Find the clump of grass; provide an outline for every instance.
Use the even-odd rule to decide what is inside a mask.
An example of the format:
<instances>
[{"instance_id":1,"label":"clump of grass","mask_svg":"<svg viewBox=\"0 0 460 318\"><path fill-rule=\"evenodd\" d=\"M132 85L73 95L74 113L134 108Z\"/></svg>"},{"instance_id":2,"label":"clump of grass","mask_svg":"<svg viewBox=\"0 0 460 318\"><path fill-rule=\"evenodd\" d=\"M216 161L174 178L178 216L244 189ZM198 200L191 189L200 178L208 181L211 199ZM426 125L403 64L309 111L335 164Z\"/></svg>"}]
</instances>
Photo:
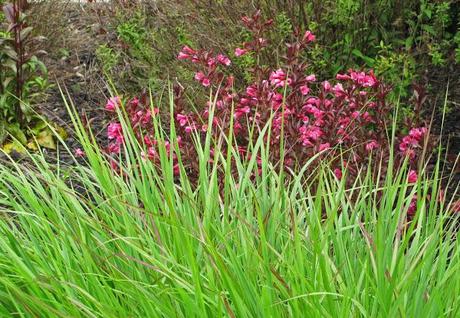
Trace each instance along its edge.
<instances>
[{"instance_id":1,"label":"clump of grass","mask_svg":"<svg viewBox=\"0 0 460 318\"><path fill-rule=\"evenodd\" d=\"M209 135L203 143L195 142L199 159L199 177L192 183L186 175L183 162L178 158L181 174L175 179L172 158L160 147L160 167L141 159L142 148L128 132L121 173L115 173L109 161L94 144L93 136L87 133L78 118L72 116L86 155L88 166L77 165L70 171L61 167L52 167L39 155L32 155L29 167L14 162L0 166L0 316L36 317L291 317L303 316L320 317L426 317L457 316L459 312L460 276L460 252L454 229L457 220L448 211L448 204L427 198L438 198L440 174L439 163L430 178L421 176L415 185L408 183L405 169L382 176L384 183L378 184L370 173L357 178L353 187L345 189L345 180L339 181L325 164L308 182L305 177L309 162L287 182L283 171L268 164L263 134L251 145L252 159L243 160L235 147L228 147L226 152L209 152L213 141ZM155 122L157 140L175 140L175 124L167 128ZM417 209L413 221L407 222L407 211L414 194L417 198ZM257 156L262 158L261 171L254 179ZM237 164L237 173L231 173L231 160ZM225 142L234 146L235 141L229 136Z\"/></svg>"}]
</instances>

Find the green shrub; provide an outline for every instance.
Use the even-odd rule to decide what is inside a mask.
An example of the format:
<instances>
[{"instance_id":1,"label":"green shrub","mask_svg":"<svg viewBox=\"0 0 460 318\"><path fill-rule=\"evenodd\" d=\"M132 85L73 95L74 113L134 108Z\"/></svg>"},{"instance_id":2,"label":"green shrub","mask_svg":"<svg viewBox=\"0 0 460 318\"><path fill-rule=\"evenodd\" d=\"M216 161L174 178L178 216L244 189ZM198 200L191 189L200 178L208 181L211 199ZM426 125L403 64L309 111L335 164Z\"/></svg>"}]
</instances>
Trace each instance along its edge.
<instances>
[{"instance_id":1,"label":"green shrub","mask_svg":"<svg viewBox=\"0 0 460 318\"><path fill-rule=\"evenodd\" d=\"M98 59L102 66L103 71L107 73L107 74L111 74L111 72L113 69L117 64L119 60L119 53L115 52L115 50L109 47L105 44L103 44L98 47L96 51L96 55Z\"/></svg>"}]
</instances>

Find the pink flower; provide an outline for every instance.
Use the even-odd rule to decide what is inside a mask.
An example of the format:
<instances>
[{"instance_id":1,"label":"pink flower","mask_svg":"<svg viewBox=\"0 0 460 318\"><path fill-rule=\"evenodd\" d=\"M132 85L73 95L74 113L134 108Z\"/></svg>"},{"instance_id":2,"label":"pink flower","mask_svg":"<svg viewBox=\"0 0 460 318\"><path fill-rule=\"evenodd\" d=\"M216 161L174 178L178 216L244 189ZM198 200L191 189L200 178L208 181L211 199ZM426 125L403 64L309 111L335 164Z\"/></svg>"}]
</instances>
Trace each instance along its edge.
<instances>
[{"instance_id":1,"label":"pink flower","mask_svg":"<svg viewBox=\"0 0 460 318\"><path fill-rule=\"evenodd\" d=\"M216 100L216 107L219 109L224 109L225 105L225 104L222 100L218 100L217 102Z\"/></svg>"},{"instance_id":2,"label":"pink flower","mask_svg":"<svg viewBox=\"0 0 460 318\"><path fill-rule=\"evenodd\" d=\"M267 40L263 38L259 38L258 41L259 45L262 47L266 45L267 44Z\"/></svg>"},{"instance_id":3,"label":"pink flower","mask_svg":"<svg viewBox=\"0 0 460 318\"><path fill-rule=\"evenodd\" d=\"M196 54L196 51L189 47L190 46L185 45L182 49L182 53L183 52L187 54L192 55Z\"/></svg>"},{"instance_id":4,"label":"pink flower","mask_svg":"<svg viewBox=\"0 0 460 318\"><path fill-rule=\"evenodd\" d=\"M350 78L350 76L345 74L337 74L336 77L337 80L349 80Z\"/></svg>"},{"instance_id":5,"label":"pink flower","mask_svg":"<svg viewBox=\"0 0 460 318\"><path fill-rule=\"evenodd\" d=\"M272 108L276 110L280 107L283 101L283 95L279 93L271 92L269 96L270 96L270 100L272 105Z\"/></svg>"},{"instance_id":6,"label":"pink flower","mask_svg":"<svg viewBox=\"0 0 460 318\"><path fill-rule=\"evenodd\" d=\"M236 48L234 53L236 57L239 57L245 55L247 52L247 50L239 48Z\"/></svg>"},{"instance_id":7,"label":"pink flower","mask_svg":"<svg viewBox=\"0 0 460 318\"><path fill-rule=\"evenodd\" d=\"M183 52L179 52L178 57L177 55L177 59L182 60L184 60L189 58L191 57Z\"/></svg>"},{"instance_id":8,"label":"pink flower","mask_svg":"<svg viewBox=\"0 0 460 318\"><path fill-rule=\"evenodd\" d=\"M180 171L180 167L178 163L174 165L173 168L173 174L177 176L178 174L179 176Z\"/></svg>"},{"instance_id":9,"label":"pink flower","mask_svg":"<svg viewBox=\"0 0 460 318\"><path fill-rule=\"evenodd\" d=\"M150 138L150 137L146 135L146 137L145 135L143 139L145 144L145 145L150 146L154 145L157 142L151 139L153 138Z\"/></svg>"},{"instance_id":10,"label":"pink flower","mask_svg":"<svg viewBox=\"0 0 460 318\"><path fill-rule=\"evenodd\" d=\"M118 143L122 143L124 140L122 132L122 127L120 123L112 123L108 125L107 132L108 139L115 139Z\"/></svg>"},{"instance_id":11,"label":"pink flower","mask_svg":"<svg viewBox=\"0 0 460 318\"><path fill-rule=\"evenodd\" d=\"M360 112L358 111L354 111L353 113L352 111L351 117L354 119L356 119L360 117Z\"/></svg>"},{"instance_id":12,"label":"pink flower","mask_svg":"<svg viewBox=\"0 0 460 318\"><path fill-rule=\"evenodd\" d=\"M410 170L408 176L408 182L411 183L416 183L418 179L418 176L416 171L414 170Z\"/></svg>"},{"instance_id":13,"label":"pink flower","mask_svg":"<svg viewBox=\"0 0 460 318\"><path fill-rule=\"evenodd\" d=\"M75 149L75 156L78 157L84 157L85 155L84 151L80 148L76 148L78 149Z\"/></svg>"},{"instance_id":14,"label":"pink flower","mask_svg":"<svg viewBox=\"0 0 460 318\"><path fill-rule=\"evenodd\" d=\"M316 81L316 75L314 74L310 74L312 75L309 75L304 79L308 82L312 82Z\"/></svg>"},{"instance_id":15,"label":"pink flower","mask_svg":"<svg viewBox=\"0 0 460 318\"><path fill-rule=\"evenodd\" d=\"M192 56L191 59L192 63L193 63L195 64L200 62L200 60L198 56L198 54L197 56L196 54Z\"/></svg>"},{"instance_id":16,"label":"pink flower","mask_svg":"<svg viewBox=\"0 0 460 318\"><path fill-rule=\"evenodd\" d=\"M226 56L222 54L219 54L217 57L218 62L222 64L223 65L227 66L231 65L231 60Z\"/></svg>"},{"instance_id":17,"label":"pink flower","mask_svg":"<svg viewBox=\"0 0 460 318\"><path fill-rule=\"evenodd\" d=\"M316 119L321 119L324 113L324 112L319 109L316 107L310 104L306 104L308 105L303 105L305 106L301 109L304 111L308 113L313 115L315 118Z\"/></svg>"},{"instance_id":18,"label":"pink flower","mask_svg":"<svg viewBox=\"0 0 460 318\"><path fill-rule=\"evenodd\" d=\"M177 114L176 116L176 120L178 121L180 126L182 127L186 125L188 122L188 117L185 115L181 114Z\"/></svg>"},{"instance_id":19,"label":"pink flower","mask_svg":"<svg viewBox=\"0 0 460 318\"><path fill-rule=\"evenodd\" d=\"M113 170L119 170L119 168L120 168L118 163L114 160L110 160L110 165Z\"/></svg>"},{"instance_id":20,"label":"pink flower","mask_svg":"<svg viewBox=\"0 0 460 318\"><path fill-rule=\"evenodd\" d=\"M179 54L177 58L180 60L183 60L191 58L196 54L196 51L192 49L188 46L184 46Z\"/></svg>"},{"instance_id":21,"label":"pink flower","mask_svg":"<svg viewBox=\"0 0 460 318\"><path fill-rule=\"evenodd\" d=\"M129 103L132 107L136 108L139 104L139 99L136 97L134 97Z\"/></svg>"},{"instance_id":22,"label":"pink flower","mask_svg":"<svg viewBox=\"0 0 460 318\"><path fill-rule=\"evenodd\" d=\"M322 130L319 127L315 126L301 126L299 129L300 136L300 140L301 140L303 145L306 146L313 146L313 143L317 141L323 134Z\"/></svg>"},{"instance_id":23,"label":"pink flower","mask_svg":"<svg viewBox=\"0 0 460 318\"><path fill-rule=\"evenodd\" d=\"M251 85L246 88L246 94L251 97L257 97L257 89L255 85Z\"/></svg>"},{"instance_id":24,"label":"pink flower","mask_svg":"<svg viewBox=\"0 0 460 318\"><path fill-rule=\"evenodd\" d=\"M207 62L208 66L213 67L216 65L216 59L212 57L208 58Z\"/></svg>"},{"instance_id":25,"label":"pink flower","mask_svg":"<svg viewBox=\"0 0 460 318\"><path fill-rule=\"evenodd\" d=\"M146 125L151 122L152 118L152 112L149 110L147 110L143 116L141 118L141 123L144 125ZM155 112L155 109L154 110Z\"/></svg>"},{"instance_id":26,"label":"pink flower","mask_svg":"<svg viewBox=\"0 0 460 318\"><path fill-rule=\"evenodd\" d=\"M337 178L337 179L341 180L343 176L342 170L338 168L337 168L335 169L334 170L334 174Z\"/></svg>"},{"instance_id":27,"label":"pink flower","mask_svg":"<svg viewBox=\"0 0 460 318\"><path fill-rule=\"evenodd\" d=\"M324 144L320 144L319 149L320 152L326 150L330 149L331 145L330 147L330 143L322 143Z\"/></svg>"},{"instance_id":28,"label":"pink flower","mask_svg":"<svg viewBox=\"0 0 460 318\"><path fill-rule=\"evenodd\" d=\"M116 110L121 104L121 98L118 96L114 96L109 99L106 104L105 109L112 112Z\"/></svg>"},{"instance_id":29,"label":"pink flower","mask_svg":"<svg viewBox=\"0 0 460 318\"><path fill-rule=\"evenodd\" d=\"M374 149L378 148L379 147L379 143L375 140L371 140L371 141L367 143L365 147L368 152L370 152Z\"/></svg>"},{"instance_id":30,"label":"pink flower","mask_svg":"<svg viewBox=\"0 0 460 318\"><path fill-rule=\"evenodd\" d=\"M245 106L245 107L235 109L234 114L234 118L237 119L238 119L246 114L250 113L250 109L249 106Z\"/></svg>"},{"instance_id":31,"label":"pink flower","mask_svg":"<svg viewBox=\"0 0 460 318\"><path fill-rule=\"evenodd\" d=\"M149 147L148 150L148 156L150 159L154 159L152 158L156 157L157 153L154 147Z\"/></svg>"},{"instance_id":32,"label":"pink flower","mask_svg":"<svg viewBox=\"0 0 460 318\"><path fill-rule=\"evenodd\" d=\"M109 153L118 154L120 151L120 144L116 143L117 142L113 142L109 144L108 149L107 149Z\"/></svg>"},{"instance_id":33,"label":"pink flower","mask_svg":"<svg viewBox=\"0 0 460 318\"><path fill-rule=\"evenodd\" d=\"M196 80L200 82L206 77L203 72L197 72L194 77L195 79Z\"/></svg>"},{"instance_id":34,"label":"pink flower","mask_svg":"<svg viewBox=\"0 0 460 318\"><path fill-rule=\"evenodd\" d=\"M293 81L289 78L287 78L287 76L285 72L281 69L279 69L271 73L270 78L270 83L277 88L280 87L284 87L287 83L288 87L291 83Z\"/></svg>"},{"instance_id":35,"label":"pink flower","mask_svg":"<svg viewBox=\"0 0 460 318\"><path fill-rule=\"evenodd\" d=\"M190 133L196 130L196 126L193 122L191 125L185 127L185 131L186 133Z\"/></svg>"},{"instance_id":36,"label":"pink flower","mask_svg":"<svg viewBox=\"0 0 460 318\"><path fill-rule=\"evenodd\" d=\"M310 93L310 88L306 85L304 85L300 87L300 91L302 95L308 95L309 91Z\"/></svg>"},{"instance_id":37,"label":"pink flower","mask_svg":"<svg viewBox=\"0 0 460 318\"><path fill-rule=\"evenodd\" d=\"M372 116L371 114L370 116L370 113L366 111L366 113L365 111L362 115L363 120L367 122L374 122L374 120Z\"/></svg>"},{"instance_id":38,"label":"pink flower","mask_svg":"<svg viewBox=\"0 0 460 318\"><path fill-rule=\"evenodd\" d=\"M405 154L407 156L409 156L409 158L414 159L415 157L415 152L413 148L421 147L420 143L427 132L427 130L425 127L411 129L408 135L404 137L399 145L399 150Z\"/></svg>"},{"instance_id":39,"label":"pink flower","mask_svg":"<svg viewBox=\"0 0 460 318\"><path fill-rule=\"evenodd\" d=\"M321 102L319 98L315 97L311 97L307 99L306 104L311 104L317 106L315 107L319 107L319 106Z\"/></svg>"},{"instance_id":40,"label":"pink flower","mask_svg":"<svg viewBox=\"0 0 460 318\"><path fill-rule=\"evenodd\" d=\"M303 41L306 41L304 42L309 43L315 41L316 38L314 34L310 31L306 31L303 37Z\"/></svg>"},{"instance_id":41,"label":"pink flower","mask_svg":"<svg viewBox=\"0 0 460 318\"><path fill-rule=\"evenodd\" d=\"M337 97L342 97L346 96L346 93L341 83L339 83L335 85L332 90Z\"/></svg>"},{"instance_id":42,"label":"pink flower","mask_svg":"<svg viewBox=\"0 0 460 318\"><path fill-rule=\"evenodd\" d=\"M205 75L203 72L199 72L195 73L195 80L199 81L203 86L208 87L210 85L210 81Z\"/></svg>"},{"instance_id":43,"label":"pink flower","mask_svg":"<svg viewBox=\"0 0 460 318\"><path fill-rule=\"evenodd\" d=\"M415 215L417 208L417 198L415 195L411 200L410 204L409 205L407 213L409 217L413 217Z\"/></svg>"},{"instance_id":44,"label":"pink flower","mask_svg":"<svg viewBox=\"0 0 460 318\"><path fill-rule=\"evenodd\" d=\"M453 213L460 213L460 200L456 200L458 201L453 202L450 207L450 211Z\"/></svg>"},{"instance_id":45,"label":"pink flower","mask_svg":"<svg viewBox=\"0 0 460 318\"><path fill-rule=\"evenodd\" d=\"M377 86L378 82L372 70L367 74L364 72L360 72L350 71L350 77L354 82L354 83L364 87L372 87Z\"/></svg>"},{"instance_id":46,"label":"pink flower","mask_svg":"<svg viewBox=\"0 0 460 318\"><path fill-rule=\"evenodd\" d=\"M422 141L421 140L427 132L427 129L424 127L420 127L422 128L414 128L409 132L409 136L413 138L418 141Z\"/></svg>"},{"instance_id":47,"label":"pink flower","mask_svg":"<svg viewBox=\"0 0 460 318\"><path fill-rule=\"evenodd\" d=\"M329 92L331 89L332 88L330 83L328 81L324 81L322 84L323 88L325 92Z\"/></svg>"},{"instance_id":48,"label":"pink flower","mask_svg":"<svg viewBox=\"0 0 460 318\"><path fill-rule=\"evenodd\" d=\"M201 82L203 86L208 87L210 86L210 80L208 78L204 78L206 79L202 79L204 80Z\"/></svg>"}]
</instances>

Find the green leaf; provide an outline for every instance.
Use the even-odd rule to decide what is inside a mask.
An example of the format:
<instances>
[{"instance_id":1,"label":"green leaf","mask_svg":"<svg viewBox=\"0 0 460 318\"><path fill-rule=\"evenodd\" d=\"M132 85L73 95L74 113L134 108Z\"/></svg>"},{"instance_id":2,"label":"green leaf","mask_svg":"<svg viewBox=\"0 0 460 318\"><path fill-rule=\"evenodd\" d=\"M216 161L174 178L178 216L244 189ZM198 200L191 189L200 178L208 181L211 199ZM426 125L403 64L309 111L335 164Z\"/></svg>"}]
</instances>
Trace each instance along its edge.
<instances>
[{"instance_id":1,"label":"green leaf","mask_svg":"<svg viewBox=\"0 0 460 318\"><path fill-rule=\"evenodd\" d=\"M7 135L7 132L5 128L5 123L3 119L1 120L0 121L0 144L4 144L3 143Z\"/></svg>"},{"instance_id":2,"label":"green leaf","mask_svg":"<svg viewBox=\"0 0 460 318\"><path fill-rule=\"evenodd\" d=\"M8 46L2 49L2 52L12 59L16 61L17 59L18 61L18 56L16 52L12 47Z\"/></svg>"},{"instance_id":3,"label":"green leaf","mask_svg":"<svg viewBox=\"0 0 460 318\"><path fill-rule=\"evenodd\" d=\"M42 146L43 147L51 149L56 149L56 145L53 136L54 138L54 136L51 130L47 129L42 131L38 134L38 135L36 139L38 144Z\"/></svg>"},{"instance_id":4,"label":"green leaf","mask_svg":"<svg viewBox=\"0 0 460 318\"><path fill-rule=\"evenodd\" d=\"M32 134L35 136L36 136L42 131L48 127L48 123L45 121L41 119L39 119L39 120L31 129Z\"/></svg>"},{"instance_id":5,"label":"green leaf","mask_svg":"<svg viewBox=\"0 0 460 318\"><path fill-rule=\"evenodd\" d=\"M413 43L413 37L408 37L405 41L405 46L406 50L410 49L412 47Z\"/></svg>"},{"instance_id":6,"label":"green leaf","mask_svg":"<svg viewBox=\"0 0 460 318\"><path fill-rule=\"evenodd\" d=\"M9 68L15 73L17 72L16 61L12 59L7 59L1 64L5 67Z\"/></svg>"},{"instance_id":7,"label":"green leaf","mask_svg":"<svg viewBox=\"0 0 460 318\"><path fill-rule=\"evenodd\" d=\"M12 81L15 79L12 77L8 77L6 78L5 78L2 84L4 89L6 89L11 82ZM6 96L5 97L6 99Z\"/></svg>"},{"instance_id":8,"label":"green leaf","mask_svg":"<svg viewBox=\"0 0 460 318\"><path fill-rule=\"evenodd\" d=\"M25 151L25 147L21 144L16 141L5 144L2 148L7 154L12 153L10 152L15 151L19 153L24 153Z\"/></svg>"},{"instance_id":9,"label":"green leaf","mask_svg":"<svg viewBox=\"0 0 460 318\"><path fill-rule=\"evenodd\" d=\"M359 58L360 58L368 65L366 66L372 67L375 63L375 59L372 58L364 55L362 52L357 49L353 49L352 52L352 54Z\"/></svg>"},{"instance_id":10,"label":"green leaf","mask_svg":"<svg viewBox=\"0 0 460 318\"><path fill-rule=\"evenodd\" d=\"M27 139L25 134L21 128L20 127L18 123L13 123L15 124L8 124L6 125L6 129L8 132L10 134L20 142L20 143L25 144L27 143Z\"/></svg>"},{"instance_id":11,"label":"green leaf","mask_svg":"<svg viewBox=\"0 0 460 318\"><path fill-rule=\"evenodd\" d=\"M21 41L23 41L29 37L33 29L33 27L28 27L24 28L24 29L20 31L19 36Z\"/></svg>"}]
</instances>

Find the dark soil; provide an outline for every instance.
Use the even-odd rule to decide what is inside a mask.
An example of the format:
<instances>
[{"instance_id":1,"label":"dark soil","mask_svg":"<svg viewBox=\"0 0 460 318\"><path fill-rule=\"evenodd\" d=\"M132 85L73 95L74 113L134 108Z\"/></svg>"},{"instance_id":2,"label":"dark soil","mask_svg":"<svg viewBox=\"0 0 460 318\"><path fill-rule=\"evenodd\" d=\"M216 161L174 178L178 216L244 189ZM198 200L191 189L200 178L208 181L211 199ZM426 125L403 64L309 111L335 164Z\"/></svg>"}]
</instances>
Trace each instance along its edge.
<instances>
[{"instance_id":1,"label":"dark soil","mask_svg":"<svg viewBox=\"0 0 460 318\"><path fill-rule=\"evenodd\" d=\"M42 60L48 68L50 79L54 85L49 92L46 101L39 105L39 111L52 121L65 128L69 135L66 141L68 148L74 150L80 146L74 135L72 122L65 104L65 100L74 105L81 119L89 124L93 132L101 143L105 141L102 134L106 124L104 105L109 95L106 82L96 60L96 48L107 40L106 35L99 33L100 27L93 10L85 5L67 3L55 14L60 14L56 32L60 35L56 37L48 35L47 40L43 42L43 49L49 53ZM59 154L62 163L73 164L69 154L64 151ZM47 11L52 9L45 6L36 10ZM54 151L48 151L51 157L55 157ZM52 41L61 38L61 41Z\"/></svg>"},{"instance_id":2,"label":"dark soil","mask_svg":"<svg viewBox=\"0 0 460 318\"><path fill-rule=\"evenodd\" d=\"M445 183L449 182L449 187L452 193L460 183L460 162L458 162L460 153L460 69L457 65L453 64L443 68L432 68L424 77L424 84L428 89L428 98L425 107L425 116L428 121L433 117L432 133L438 137L445 151L443 160L445 175L451 177L450 179L446 177ZM458 192L456 196L460 196Z\"/></svg>"}]
</instances>

